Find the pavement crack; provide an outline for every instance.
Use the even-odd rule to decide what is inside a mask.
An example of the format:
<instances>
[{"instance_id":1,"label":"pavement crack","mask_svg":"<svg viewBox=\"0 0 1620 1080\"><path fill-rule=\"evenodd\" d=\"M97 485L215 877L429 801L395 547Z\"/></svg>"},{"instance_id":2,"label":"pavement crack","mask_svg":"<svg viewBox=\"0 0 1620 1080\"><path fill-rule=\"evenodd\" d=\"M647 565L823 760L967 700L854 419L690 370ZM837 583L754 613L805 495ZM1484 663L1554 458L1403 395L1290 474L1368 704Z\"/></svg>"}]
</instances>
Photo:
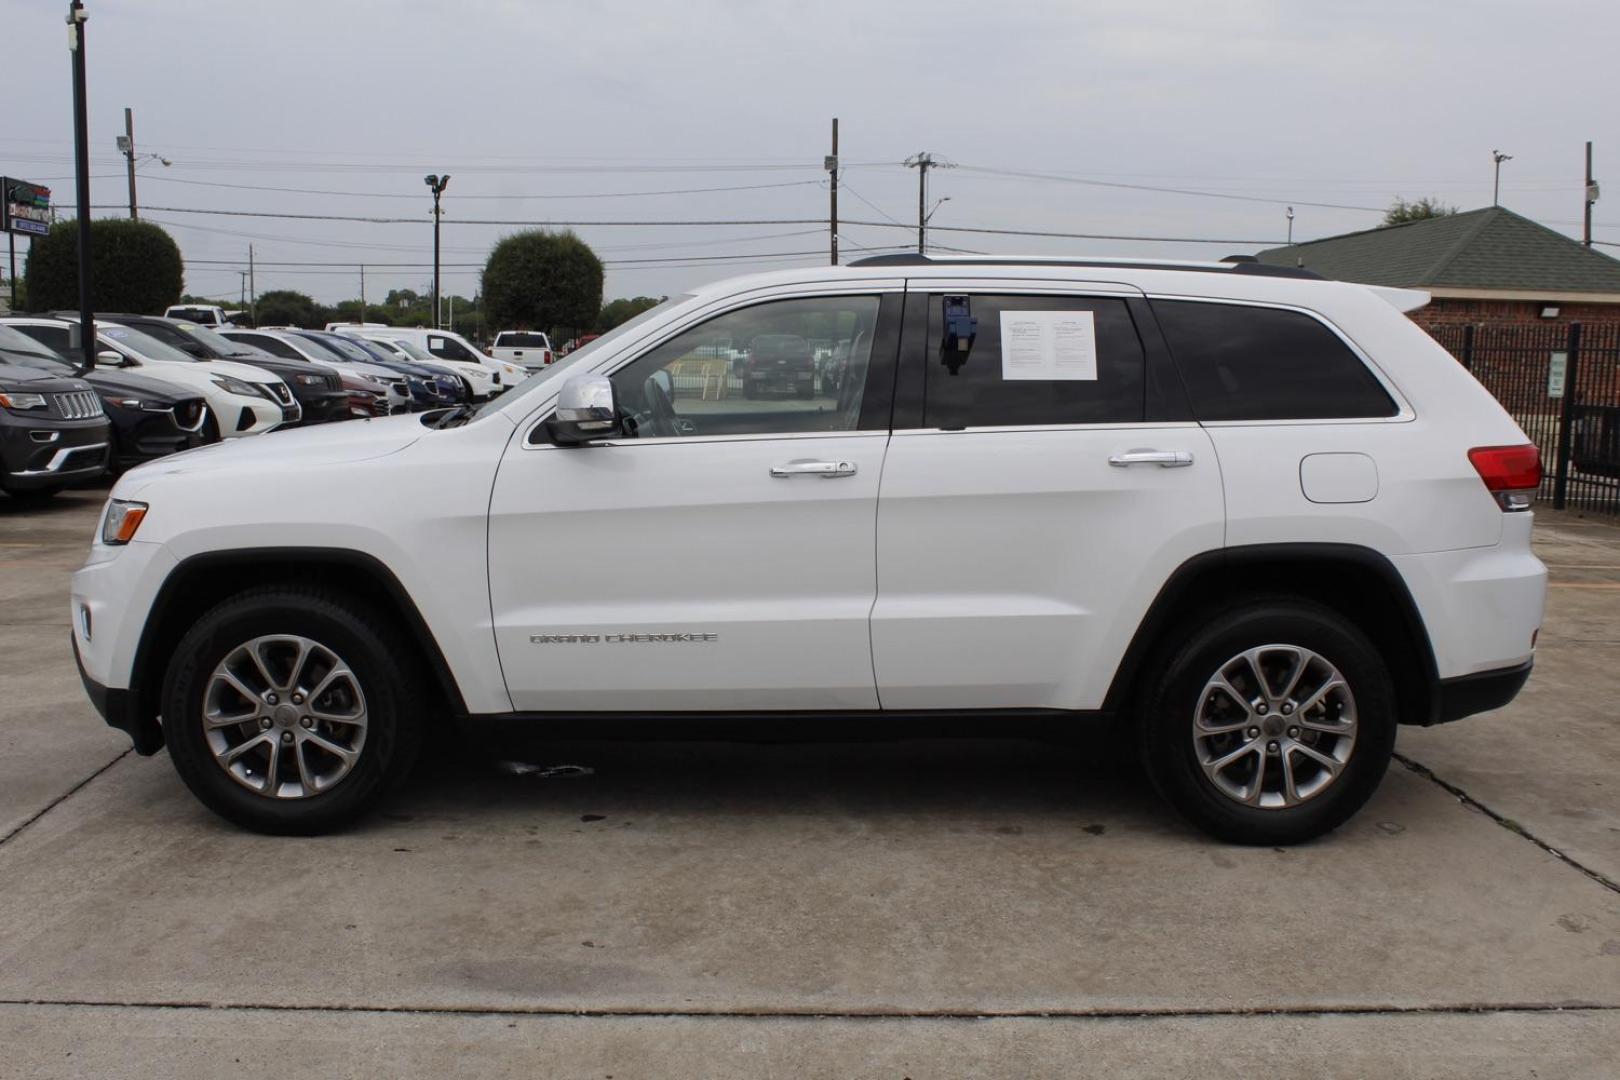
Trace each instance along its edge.
<instances>
[{"instance_id":1,"label":"pavement crack","mask_svg":"<svg viewBox=\"0 0 1620 1080\"><path fill-rule=\"evenodd\" d=\"M651 1019L809 1021L844 1020L852 1021L1100 1020L1435 1015L1459 1015L1620 1012L1620 1004L1584 1001L1540 1002L1463 1002L1414 1005L1384 1004L1339 1004L1239 1007L1112 1007L1032 1010L764 1009L570 1008L560 1006L398 1005L356 1005L186 1001L180 1000L128 1001L64 998L0 998L0 1007L57 1007L113 1010L124 1009L212 1012L322 1013L421 1016L463 1016L604 1019Z\"/></svg>"},{"instance_id":2,"label":"pavement crack","mask_svg":"<svg viewBox=\"0 0 1620 1080\"><path fill-rule=\"evenodd\" d=\"M1427 767L1400 753L1394 753L1394 758L1408 770L1432 782L1454 796L1467 806L1480 812L1505 829L1523 838L1610 891L1620 895L1620 883L1600 872L1587 866L1531 832L1518 822L1484 804L1460 787L1440 777Z\"/></svg>"},{"instance_id":3,"label":"pavement crack","mask_svg":"<svg viewBox=\"0 0 1620 1080\"><path fill-rule=\"evenodd\" d=\"M132 747L125 750L34 813L0 838L0 846L3 846L113 767L134 751Z\"/></svg>"}]
</instances>

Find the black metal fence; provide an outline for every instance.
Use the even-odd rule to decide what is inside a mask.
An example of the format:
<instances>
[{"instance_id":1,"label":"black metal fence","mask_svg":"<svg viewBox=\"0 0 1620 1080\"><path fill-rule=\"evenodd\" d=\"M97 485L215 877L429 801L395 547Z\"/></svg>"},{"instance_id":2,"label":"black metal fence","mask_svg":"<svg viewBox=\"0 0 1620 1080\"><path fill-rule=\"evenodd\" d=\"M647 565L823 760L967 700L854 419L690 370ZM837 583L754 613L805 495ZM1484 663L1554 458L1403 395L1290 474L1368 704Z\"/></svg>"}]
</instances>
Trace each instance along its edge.
<instances>
[{"instance_id":1,"label":"black metal fence","mask_svg":"<svg viewBox=\"0 0 1620 1080\"><path fill-rule=\"evenodd\" d=\"M1620 324L1572 325L1504 324L1433 327L1430 331L1504 406L1541 450L1544 474L1540 495L1554 506L1620 513Z\"/></svg>"}]
</instances>

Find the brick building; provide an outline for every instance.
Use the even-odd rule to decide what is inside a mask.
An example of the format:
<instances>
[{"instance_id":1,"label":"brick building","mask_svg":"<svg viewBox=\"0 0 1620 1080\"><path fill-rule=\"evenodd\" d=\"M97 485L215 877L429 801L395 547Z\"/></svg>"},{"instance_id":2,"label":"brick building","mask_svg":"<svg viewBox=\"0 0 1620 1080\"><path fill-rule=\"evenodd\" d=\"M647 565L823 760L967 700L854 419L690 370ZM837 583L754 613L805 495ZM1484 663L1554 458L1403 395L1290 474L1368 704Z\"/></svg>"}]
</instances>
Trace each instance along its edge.
<instances>
[{"instance_id":1,"label":"brick building","mask_svg":"<svg viewBox=\"0 0 1620 1080\"><path fill-rule=\"evenodd\" d=\"M1434 300L1412 315L1426 330L1447 326L1559 325L1577 321L1590 326L1620 326L1620 261L1504 208L1493 207L1266 250L1257 254L1261 263L1306 267L1327 278L1427 290Z\"/></svg>"}]
</instances>

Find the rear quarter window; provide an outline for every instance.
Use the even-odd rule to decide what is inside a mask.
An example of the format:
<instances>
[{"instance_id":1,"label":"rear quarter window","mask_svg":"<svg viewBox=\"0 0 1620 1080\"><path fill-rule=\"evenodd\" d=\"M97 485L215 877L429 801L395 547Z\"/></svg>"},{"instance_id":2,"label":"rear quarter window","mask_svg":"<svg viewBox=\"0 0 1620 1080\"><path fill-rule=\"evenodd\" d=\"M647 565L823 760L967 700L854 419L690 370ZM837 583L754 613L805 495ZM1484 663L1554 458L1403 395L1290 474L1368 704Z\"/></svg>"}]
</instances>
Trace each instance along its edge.
<instances>
[{"instance_id":1,"label":"rear quarter window","mask_svg":"<svg viewBox=\"0 0 1620 1080\"><path fill-rule=\"evenodd\" d=\"M1398 406L1364 363L1329 327L1310 315L1291 310L1221 303L1155 300L1152 305L1189 395L1194 413L1200 421L1385 418L1398 414Z\"/></svg>"}]
</instances>

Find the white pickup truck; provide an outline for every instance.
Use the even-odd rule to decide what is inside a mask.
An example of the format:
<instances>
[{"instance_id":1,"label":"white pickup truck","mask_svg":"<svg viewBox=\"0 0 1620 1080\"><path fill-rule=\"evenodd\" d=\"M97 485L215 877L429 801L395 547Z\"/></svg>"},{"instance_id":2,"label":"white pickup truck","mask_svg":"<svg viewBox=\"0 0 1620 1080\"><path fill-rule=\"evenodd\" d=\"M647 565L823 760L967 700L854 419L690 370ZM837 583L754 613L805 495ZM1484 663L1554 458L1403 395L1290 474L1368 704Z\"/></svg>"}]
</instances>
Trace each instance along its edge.
<instances>
[{"instance_id":1,"label":"white pickup truck","mask_svg":"<svg viewBox=\"0 0 1620 1080\"><path fill-rule=\"evenodd\" d=\"M553 363L556 356L546 333L534 331L502 331L497 334L489 352L497 359L522 366L531 371L537 371Z\"/></svg>"}]
</instances>

